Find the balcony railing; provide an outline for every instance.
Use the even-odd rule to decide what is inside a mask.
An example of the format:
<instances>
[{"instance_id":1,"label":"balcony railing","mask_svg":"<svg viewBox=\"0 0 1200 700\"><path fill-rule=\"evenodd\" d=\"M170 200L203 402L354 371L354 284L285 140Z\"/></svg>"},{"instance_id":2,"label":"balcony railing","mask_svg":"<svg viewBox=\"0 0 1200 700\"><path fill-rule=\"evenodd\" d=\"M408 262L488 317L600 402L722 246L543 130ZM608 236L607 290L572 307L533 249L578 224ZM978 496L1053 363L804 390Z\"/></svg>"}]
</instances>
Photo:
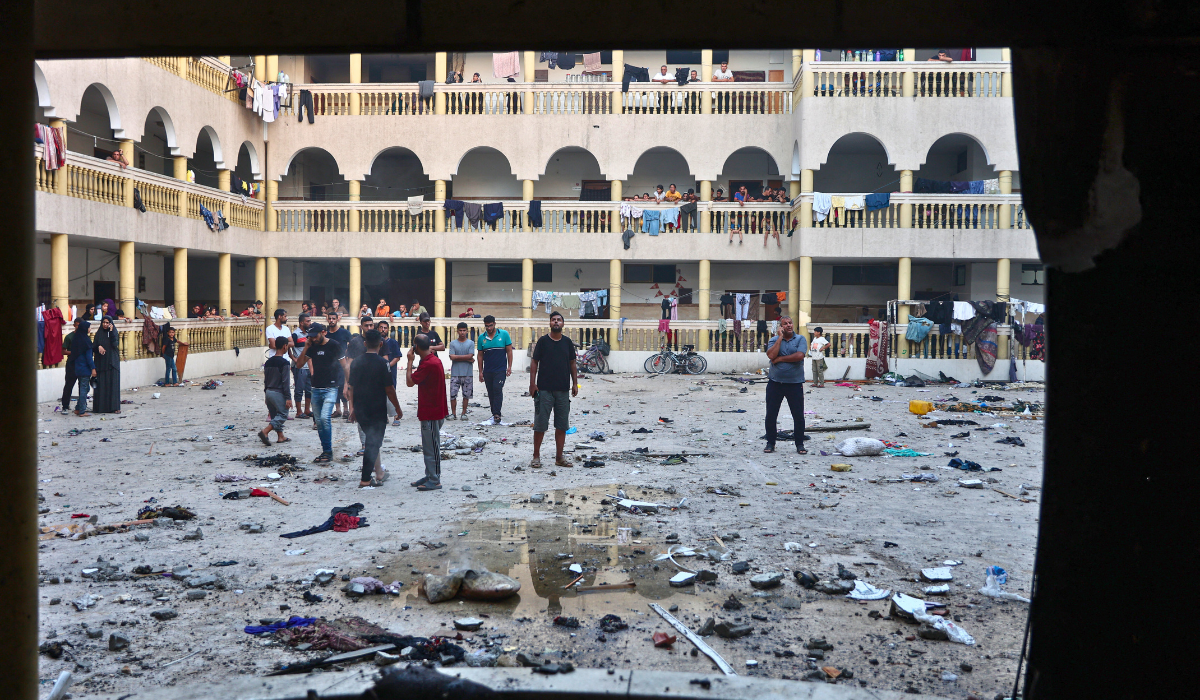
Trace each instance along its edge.
<instances>
[{"instance_id":1,"label":"balcony railing","mask_svg":"<svg viewBox=\"0 0 1200 700\"><path fill-rule=\"evenodd\" d=\"M263 230L263 202L220 190L131 167L122 170L118 163L71 152L67 152L65 166L56 170L45 170L40 147L35 152L35 181L37 190L120 206L132 207L134 203L133 192L135 187L147 211L203 220L200 210L201 204L215 214L222 211L229 225L255 230Z\"/></svg>"},{"instance_id":2,"label":"balcony railing","mask_svg":"<svg viewBox=\"0 0 1200 700\"><path fill-rule=\"evenodd\" d=\"M834 208L824 221L810 223L814 228L895 228L901 226L901 207L906 204L912 206L912 227L927 229L1000 229L1001 207L1012 207L1011 228L1030 229L1019 194L1005 195L933 194L892 193L888 207L874 211L848 210L843 207ZM802 194L799 201L812 203L813 194Z\"/></svg>"},{"instance_id":3,"label":"balcony railing","mask_svg":"<svg viewBox=\"0 0 1200 700\"><path fill-rule=\"evenodd\" d=\"M911 80L912 97L1002 97L1003 76L1011 72L1011 64L1004 63L963 62L959 63L929 62L817 62L804 65L796 77L795 88L799 90L804 75L811 72L814 97L904 97L906 80Z\"/></svg>"},{"instance_id":4,"label":"balcony railing","mask_svg":"<svg viewBox=\"0 0 1200 700\"><path fill-rule=\"evenodd\" d=\"M239 102L237 90L225 92L226 85L231 67L215 58L208 56L199 57L146 57L145 60L173 74L181 77L213 93L235 102Z\"/></svg>"},{"instance_id":5,"label":"balcony railing","mask_svg":"<svg viewBox=\"0 0 1200 700\"><path fill-rule=\"evenodd\" d=\"M266 347L264 329L266 321L261 318L237 318L219 319L172 319L169 324L178 331L177 335L189 344L189 354L243 348ZM148 352L142 344L143 319L114 321L114 326L120 337L120 357L122 361L159 357ZM92 321L89 336L93 339L100 323ZM71 324L64 324L63 337L72 331ZM42 368L41 356L39 352L37 367ZM155 320L160 327L165 321Z\"/></svg>"}]
</instances>

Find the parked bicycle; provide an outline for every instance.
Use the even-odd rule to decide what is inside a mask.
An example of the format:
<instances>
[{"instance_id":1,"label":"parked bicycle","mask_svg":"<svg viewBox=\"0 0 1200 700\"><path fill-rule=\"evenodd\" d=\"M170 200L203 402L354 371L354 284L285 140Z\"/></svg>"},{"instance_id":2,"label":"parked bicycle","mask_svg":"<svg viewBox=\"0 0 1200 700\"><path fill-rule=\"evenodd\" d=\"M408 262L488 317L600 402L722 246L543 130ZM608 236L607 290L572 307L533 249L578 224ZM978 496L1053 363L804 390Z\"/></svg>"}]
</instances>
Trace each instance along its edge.
<instances>
[{"instance_id":1,"label":"parked bicycle","mask_svg":"<svg viewBox=\"0 0 1200 700\"><path fill-rule=\"evenodd\" d=\"M672 351L664 345L657 354L651 356L645 361L644 368L648 373L663 374L677 372L695 375L704 373L707 369L707 362L705 358L694 351L694 345L685 345L682 352L677 353Z\"/></svg>"},{"instance_id":2,"label":"parked bicycle","mask_svg":"<svg viewBox=\"0 0 1200 700\"><path fill-rule=\"evenodd\" d=\"M594 342L585 350L577 352L577 366L581 371L591 373L606 373L609 369L600 342Z\"/></svg>"}]
</instances>

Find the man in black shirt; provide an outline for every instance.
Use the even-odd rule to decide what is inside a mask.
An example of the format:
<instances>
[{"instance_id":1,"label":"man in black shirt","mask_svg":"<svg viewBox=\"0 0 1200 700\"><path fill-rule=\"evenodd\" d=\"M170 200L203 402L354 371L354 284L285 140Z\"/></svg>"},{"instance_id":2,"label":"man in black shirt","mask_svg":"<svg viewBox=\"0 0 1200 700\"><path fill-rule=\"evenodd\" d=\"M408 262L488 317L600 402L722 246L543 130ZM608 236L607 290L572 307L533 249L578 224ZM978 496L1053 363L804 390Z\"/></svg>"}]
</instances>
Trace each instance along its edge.
<instances>
[{"instance_id":1,"label":"man in black shirt","mask_svg":"<svg viewBox=\"0 0 1200 700\"><path fill-rule=\"evenodd\" d=\"M430 342L430 350L435 353L446 349L444 342L436 331L431 326L431 318L428 313L422 313L418 316L420 327L419 334L425 335Z\"/></svg>"},{"instance_id":2,"label":"man in black shirt","mask_svg":"<svg viewBox=\"0 0 1200 700\"><path fill-rule=\"evenodd\" d=\"M374 318L365 315L360 318L360 332L352 335L347 346L345 361L353 365L354 361L363 356L366 351L364 339L365 334L374 328ZM361 457L366 449L366 438L361 423L358 428L360 442L360 449L356 454ZM352 421L351 413L349 410L346 415L348 423ZM348 402L350 397L344 388L343 393Z\"/></svg>"},{"instance_id":3,"label":"man in black shirt","mask_svg":"<svg viewBox=\"0 0 1200 700\"><path fill-rule=\"evenodd\" d=\"M329 463L332 458L332 440L331 415L338 396L338 378L344 351L342 345L327 336L327 329L323 324L315 323L309 327L307 341L302 352L295 362L296 366L301 366L311 359L311 389L316 424L322 447L322 453L313 461L317 463Z\"/></svg>"},{"instance_id":4,"label":"man in black shirt","mask_svg":"<svg viewBox=\"0 0 1200 700\"><path fill-rule=\"evenodd\" d=\"M563 459L563 452L566 430L570 429L570 397L578 394L578 378L575 348L571 339L562 334L565 323L564 317L559 312L552 312L549 317L550 333L541 337L537 342L532 355L529 393L534 398L535 409L532 468L541 467L540 448L545 432L549 426L550 412L554 412L555 440L556 452L555 465L561 467L572 467L572 463Z\"/></svg>"},{"instance_id":5,"label":"man in black shirt","mask_svg":"<svg viewBox=\"0 0 1200 700\"><path fill-rule=\"evenodd\" d=\"M338 343L345 352L348 348L351 338L350 330L340 326L340 313L331 311L327 316L328 327L327 336ZM344 393L345 380L350 361L348 358L343 357L338 372L336 405L331 417L337 418L342 416L344 408L348 417L348 410Z\"/></svg>"},{"instance_id":6,"label":"man in black shirt","mask_svg":"<svg viewBox=\"0 0 1200 700\"><path fill-rule=\"evenodd\" d=\"M263 364L265 398L271 420L268 426L258 433L260 440L266 445L270 446L269 433L273 429L278 435L277 444L290 441L284 435L283 429L287 419L288 412L293 404L290 394L291 364L288 357L289 336L278 336L273 339L275 353Z\"/></svg>"},{"instance_id":7,"label":"man in black shirt","mask_svg":"<svg viewBox=\"0 0 1200 700\"><path fill-rule=\"evenodd\" d=\"M402 413L386 361L379 354L381 337L377 330L368 329L361 336L365 352L352 362L349 369L346 393L350 403L349 418L357 423L364 442L363 463L359 487L380 486L387 480L387 474L382 468L379 455L387 422L387 401L392 404L399 419ZM372 469L375 475L372 479Z\"/></svg>"}]
</instances>

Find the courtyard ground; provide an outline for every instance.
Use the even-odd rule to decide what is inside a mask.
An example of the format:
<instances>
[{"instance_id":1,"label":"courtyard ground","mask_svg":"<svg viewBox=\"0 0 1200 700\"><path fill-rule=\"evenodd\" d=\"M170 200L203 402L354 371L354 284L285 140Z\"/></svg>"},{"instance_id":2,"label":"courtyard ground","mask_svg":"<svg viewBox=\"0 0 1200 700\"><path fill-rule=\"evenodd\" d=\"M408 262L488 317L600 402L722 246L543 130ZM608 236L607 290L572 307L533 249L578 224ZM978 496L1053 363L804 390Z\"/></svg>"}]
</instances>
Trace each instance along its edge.
<instances>
[{"instance_id":1,"label":"courtyard ground","mask_svg":"<svg viewBox=\"0 0 1200 700\"><path fill-rule=\"evenodd\" d=\"M656 601L695 631L707 620L751 625L749 637L705 639L741 675L799 679L824 665L852 673L838 682L951 697L1011 693L1029 606L982 596L985 566L1008 570L1007 590L1029 596L1040 498L1043 421L976 413L910 414L908 401L951 396L965 403L990 395L1041 403L1042 389L861 386L805 389L809 454L801 457L783 440L774 454L762 453L764 378L625 375L585 376L571 412L577 431L566 440L574 468L553 467L550 435L542 469L530 469L531 429L527 426L479 426L488 410L474 406L470 422L447 421L444 433L488 440L482 451L454 455L443 463L443 491L419 494L407 484L422 474L414 389L399 388L405 419L387 432L382 461L394 476L381 488L359 490L356 427L334 420L334 463L312 464L320 445L309 420L288 421L289 444L265 448L254 434L267 423L259 372L243 372L214 389L149 387L122 392L123 414L79 418L39 406L41 525L79 524L94 515L99 526L133 520L148 501L193 510L197 518L173 524L168 520L78 540L49 536L40 544L40 613L44 694L62 669L75 672L74 697L117 696L149 687L219 682L325 656L245 633L242 627L293 615L329 618L358 616L395 634L455 636L453 620L473 616L485 621L481 631L461 633L467 652L491 651L510 664L518 653L540 661L569 661L577 667L711 672L712 663L681 636L672 648L655 648L651 634L675 631L648 606ZM877 587L945 603L947 613L978 642L973 646L923 639L916 623L891 615L889 600L862 602L801 587L792 573L805 570L835 580L840 565ZM416 591L423 574L484 567L519 580L520 595L498 602L429 602ZM718 580L675 589L667 581L680 570L669 560L655 561L671 538L700 550L729 551L727 562L675 557L681 566L715 571ZM841 439L873 437L930 454L922 457L825 457ZM321 524L335 507L362 502L369 527L284 540L278 535ZM506 421L532 418L525 373L514 373L506 388ZM340 589L358 575L400 582L403 593L353 598ZM920 571L956 560L948 597L926 597ZM244 456L295 455L301 468L274 481ZM663 504L656 514L629 514L607 500L623 488L628 497ZM582 585L634 581L632 589L583 592L571 588L573 563L583 568ZM268 487L291 505L265 498L223 499L231 490ZM948 452L1000 471L968 472L948 468ZM214 579L194 589L170 574L183 566ZM785 573L781 586L753 589L749 578L771 570ZM622 617L630 629L603 634L597 624L607 613ZM833 647L815 662L805 644L818 636ZM978 426L921 427L937 418L975 420ZM821 425L869 422L868 430L823 432ZM249 482L217 483L216 474L249 475ZM555 616L577 617L578 629L553 625ZM128 638L128 647L109 651L113 633ZM325 586L313 579L322 568L336 573ZM81 611L72 603L89 595L100 597ZM958 479L980 479L984 488L963 488ZM937 482L914 482L904 475L936 475ZM488 402L478 383L472 406ZM734 562L749 562L749 572L733 574ZM662 464L672 454L684 454L686 463ZM629 544L617 544L619 528L628 528ZM785 403L779 427L792 427ZM832 464L850 464L852 472L831 471ZM744 608L724 608L732 594ZM1017 436L1026 446L996 443Z\"/></svg>"}]
</instances>

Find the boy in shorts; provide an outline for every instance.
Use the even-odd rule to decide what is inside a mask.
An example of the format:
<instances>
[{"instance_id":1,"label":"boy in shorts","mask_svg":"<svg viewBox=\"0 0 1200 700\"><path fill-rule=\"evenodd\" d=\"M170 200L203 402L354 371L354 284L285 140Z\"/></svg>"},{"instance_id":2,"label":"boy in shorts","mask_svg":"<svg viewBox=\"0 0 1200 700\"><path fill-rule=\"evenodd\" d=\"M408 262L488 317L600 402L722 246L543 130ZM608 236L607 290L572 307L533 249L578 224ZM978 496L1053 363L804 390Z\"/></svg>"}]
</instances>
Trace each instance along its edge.
<instances>
[{"instance_id":1,"label":"boy in shorts","mask_svg":"<svg viewBox=\"0 0 1200 700\"><path fill-rule=\"evenodd\" d=\"M463 399L463 410L460 418L465 421L468 411L468 404L473 395L473 366L475 358L475 343L468 338L468 325L464 322L459 322L457 326L457 338L450 343L448 347L449 358L452 362L449 392L451 408L448 420L456 420L457 404L457 395L461 389Z\"/></svg>"}]
</instances>

